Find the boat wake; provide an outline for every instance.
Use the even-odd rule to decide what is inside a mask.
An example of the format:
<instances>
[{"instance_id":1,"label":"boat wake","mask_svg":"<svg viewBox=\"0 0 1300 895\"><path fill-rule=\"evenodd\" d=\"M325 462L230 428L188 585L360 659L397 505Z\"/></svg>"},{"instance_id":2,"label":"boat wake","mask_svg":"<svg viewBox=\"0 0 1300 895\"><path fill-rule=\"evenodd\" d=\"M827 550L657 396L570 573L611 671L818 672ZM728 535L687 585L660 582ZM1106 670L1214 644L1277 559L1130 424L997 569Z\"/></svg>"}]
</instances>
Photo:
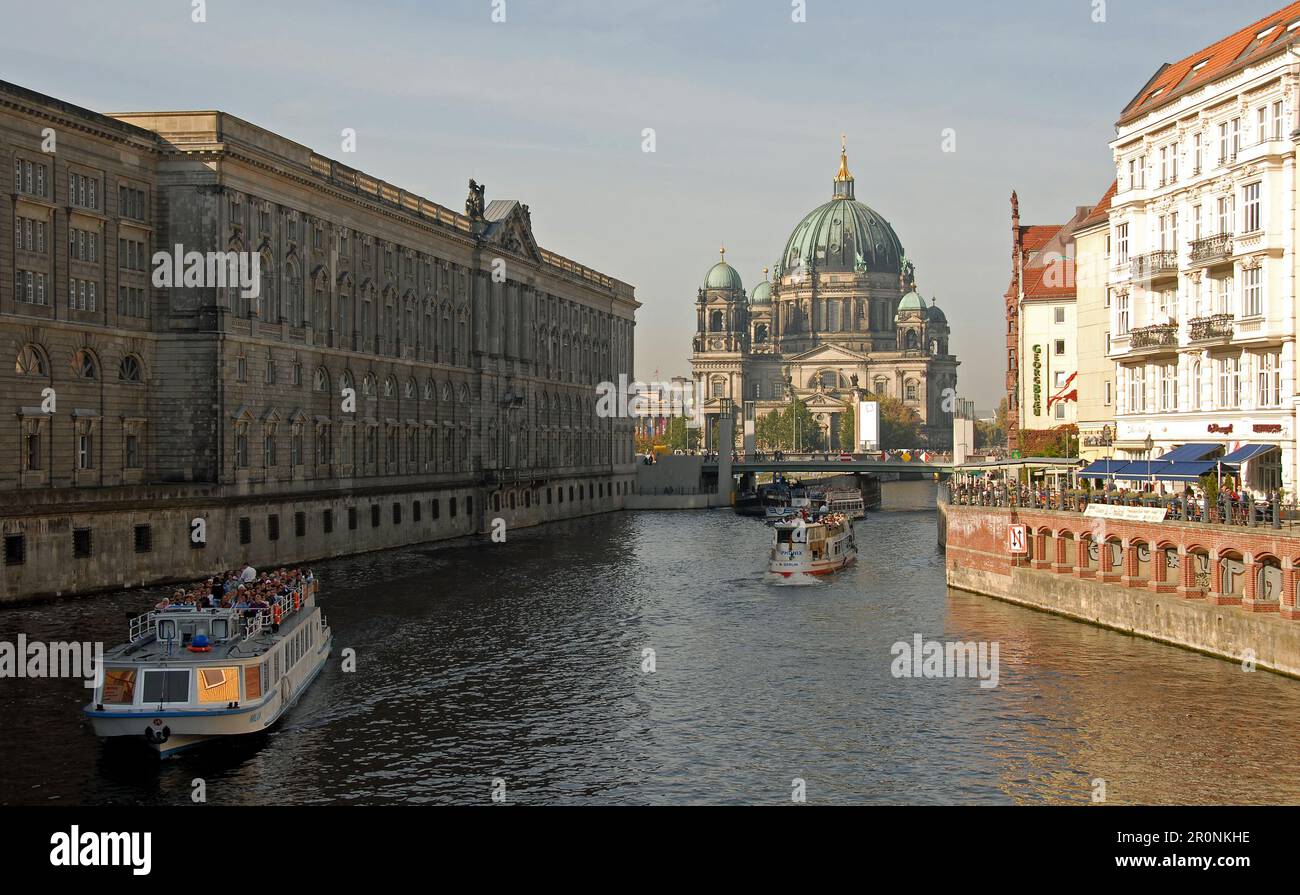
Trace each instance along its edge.
<instances>
[{"instance_id":1,"label":"boat wake","mask_svg":"<svg viewBox=\"0 0 1300 895\"><path fill-rule=\"evenodd\" d=\"M800 572L794 572L787 577L777 573L768 572L764 574L764 579L767 583L778 586L825 586L829 584L824 577Z\"/></svg>"}]
</instances>

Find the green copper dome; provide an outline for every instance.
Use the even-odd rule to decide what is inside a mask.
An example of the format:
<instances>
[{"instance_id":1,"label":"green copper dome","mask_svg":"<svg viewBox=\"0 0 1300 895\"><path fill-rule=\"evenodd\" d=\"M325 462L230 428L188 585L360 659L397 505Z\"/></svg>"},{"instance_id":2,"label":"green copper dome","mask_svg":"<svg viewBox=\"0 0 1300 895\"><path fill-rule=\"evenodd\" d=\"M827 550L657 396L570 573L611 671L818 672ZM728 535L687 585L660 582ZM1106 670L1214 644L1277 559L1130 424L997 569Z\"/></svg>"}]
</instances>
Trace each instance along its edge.
<instances>
[{"instance_id":1,"label":"green copper dome","mask_svg":"<svg viewBox=\"0 0 1300 895\"><path fill-rule=\"evenodd\" d=\"M927 310L931 322L947 324L946 316L943 312L937 305L932 297L931 305Z\"/></svg>"},{"instance_id":2,"label":"green copper dome","mask_svg":"<svg viewBox=\"0 0 1300 895\"><path fill-rule=\"evenodd\" d=\"M908 293L901 299L897 309L897 314L900 315L908 311L915 311L919 312L924 316L927 311L927 307L923 298L917 292L913 291Z\"/></svg>"},{"instance_id":3,"label":"green copper dome","mask_svg":"<svg viewBox=\"0 0 1300 895\"><path fill-rule=\"evenodd\" d=\"M720 251L724 259L720 261L711 268L706 276L703 287L707 290L721 290L744 291L743 283L738 272L725 262L725 248Z\"/></svg>"},{"instance_id":4,"label":"green copper dome","mask_svg":"<svg viewBox=\"0 0 1300 895\"><path fill-rule=\"evenodd\" d=\"M788 272L802 265L815 264L819 271L887 273L896 276L900 275L904 250L892 226L879 213L854 199L854 179L848 171L846 153L842 151L840 169L833 183L833 199L806 215L794 229L787 243L782 259L783 271Z\"/></svg>"},{"instance_id":5,"label":"green copper dome","mask_svg":"<svg viewBox=\"0 0 1300 895\"><path fill-rule=\"evenodd\" d=\"M765 279L754 288L750 297L750 304L755 305L771 304L772 299L771 283Z\"/></svg>"}]
</instances>

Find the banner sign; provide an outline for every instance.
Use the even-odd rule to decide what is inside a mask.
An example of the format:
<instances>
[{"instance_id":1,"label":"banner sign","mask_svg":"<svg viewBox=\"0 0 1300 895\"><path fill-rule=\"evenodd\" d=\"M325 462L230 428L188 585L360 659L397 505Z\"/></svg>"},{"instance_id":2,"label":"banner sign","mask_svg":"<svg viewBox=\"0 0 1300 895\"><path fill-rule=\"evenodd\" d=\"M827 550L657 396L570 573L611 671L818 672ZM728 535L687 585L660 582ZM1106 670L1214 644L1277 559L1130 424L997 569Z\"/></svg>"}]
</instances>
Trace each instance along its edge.
<instances>
[{"instance_id":1,"label":"banner sign","mask_svg":"<svg viewBox=\"0 0 1300 895\"><path fill-rule=\"evenodd\" d=\"M1163 521L1167 516L1167 507L1156 507L1113 505L1091 503L1086 508L1084 514L1087 517L1128 521L1153 522Z\"/></svg>"}]
</instances>

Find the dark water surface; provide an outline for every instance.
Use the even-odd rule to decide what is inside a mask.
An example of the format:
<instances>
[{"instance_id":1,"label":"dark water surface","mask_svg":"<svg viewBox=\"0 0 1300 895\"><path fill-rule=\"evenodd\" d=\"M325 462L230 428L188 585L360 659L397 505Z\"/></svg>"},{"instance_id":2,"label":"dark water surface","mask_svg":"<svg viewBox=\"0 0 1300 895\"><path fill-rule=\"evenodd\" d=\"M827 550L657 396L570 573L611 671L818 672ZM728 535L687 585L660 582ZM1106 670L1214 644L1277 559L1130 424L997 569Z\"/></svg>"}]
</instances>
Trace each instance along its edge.
<instances>
[{"instance_id":1,"label":"dark water surface","mask_svg":"<svg viewBox=\"0 0 1300 895\"><path fill-rule=\"evenodd\" d=\"M886 485L886 508L856 526L863 557L857 566L828 582L806 587L776 587L761 577L770 531L760 523L727 512L623 513L511 533L503 546L482 538L370 554L318 565L323 607L335 632L335 656L312 688L274 731L254 739L202 748L168 761L101 745L78 715L87 693L79 680L0 680L0 804L189 803L192 780L204 779L209 804L356 803L486 803L496 777L505 780L508 801L523 803L789 803L793 778L804 779L809 803L1089 803L1095 778L1104 779L1109 803L1297 803L1300 786L1285 757L1300 718L1300 682L945 588L931 484ZM123 641L127 611L141 611L157 599L157 589L0 610L0 639ZM895 679L890 646L919 633L930 639L999 642L1000 686L983 690L971 679ZM342 649L356 650L357 672L340 670ZM655 673L641 672L646 648L655 651Z\"/></svg>"}]
</instances>

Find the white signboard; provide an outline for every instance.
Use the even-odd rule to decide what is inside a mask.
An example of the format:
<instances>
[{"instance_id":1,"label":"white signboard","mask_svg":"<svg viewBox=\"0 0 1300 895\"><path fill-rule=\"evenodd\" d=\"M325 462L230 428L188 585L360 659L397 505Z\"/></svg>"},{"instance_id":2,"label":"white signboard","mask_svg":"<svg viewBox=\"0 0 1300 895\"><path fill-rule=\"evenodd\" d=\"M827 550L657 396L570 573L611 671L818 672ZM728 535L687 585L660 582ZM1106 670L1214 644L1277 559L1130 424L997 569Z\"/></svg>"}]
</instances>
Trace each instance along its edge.
<instances>
[{"instance_id":1,"label":"white signboard","mask_svg":"<svg viewBox=\"0 0 1300 895\"><path fill-rule=\"evenodd\" d=\"M1013 555L1028 555L1027 525L1021 524L1013 524L1008 527L1007 545L1009 552Z\"/></svg>"},{"instance_id":2,"label":"white signboard","mask_svg":"<svg viewBox=\"0 0 1300 895\"><path fill-rule=\"evenodd\" d=\"M861 448L874 450L879 444L879 403L874 402L859 402L858 409L858 440Z\"/></svg>"},{"instance_id":3,"label":"white signboard","mask_svg":"<svg viewBox=\"0 0 1300 895\"><path fill-rule=\"evenodd\" d=\"M1167 507L1156 507L1113 505L1092 503L1086 507L1084 515L1088 517L1129 521L1150 522L1163 521L1167 514Z\"/></svg>"}]
</instances>

